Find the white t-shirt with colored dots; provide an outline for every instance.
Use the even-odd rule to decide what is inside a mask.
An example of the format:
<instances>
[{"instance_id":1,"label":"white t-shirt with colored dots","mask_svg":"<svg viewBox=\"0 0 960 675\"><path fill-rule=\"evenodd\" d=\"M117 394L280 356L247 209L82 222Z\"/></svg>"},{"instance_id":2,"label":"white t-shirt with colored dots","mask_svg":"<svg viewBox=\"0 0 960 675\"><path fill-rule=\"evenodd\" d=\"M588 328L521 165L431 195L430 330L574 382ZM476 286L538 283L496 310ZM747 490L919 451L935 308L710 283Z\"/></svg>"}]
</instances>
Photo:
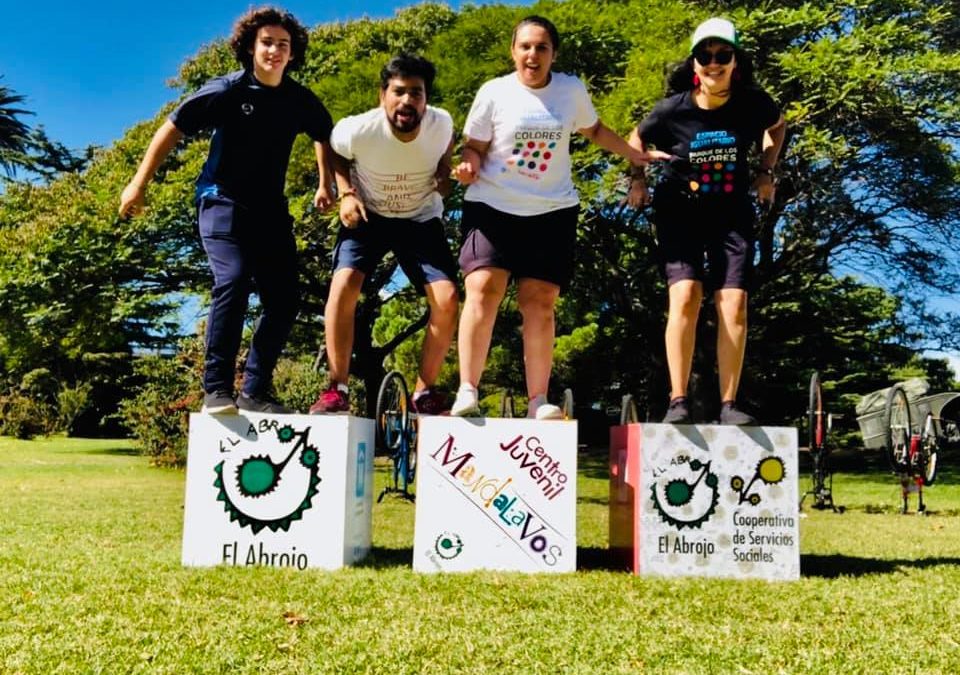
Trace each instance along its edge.
<instances>
[{"instance_id":1,"label":"white t-shirt with colored dots","mask_svg":"<svg viewBox=\"0 0 960 675\"><path fill-rule=\"evenodd\" d=\"M478 91L465 124L464 135L471 139L490 143L477 180L466 190L465 199L484 203L500 211L521 216L536 215L577 205L579 197L572 180L569 145L572 133L578 129L594 127L598 117L585 86L577 77L561 73L552 73L550 82L542 88L532 89L521 84L515 72L486 82Z\"/></svg>"}]
</instances>

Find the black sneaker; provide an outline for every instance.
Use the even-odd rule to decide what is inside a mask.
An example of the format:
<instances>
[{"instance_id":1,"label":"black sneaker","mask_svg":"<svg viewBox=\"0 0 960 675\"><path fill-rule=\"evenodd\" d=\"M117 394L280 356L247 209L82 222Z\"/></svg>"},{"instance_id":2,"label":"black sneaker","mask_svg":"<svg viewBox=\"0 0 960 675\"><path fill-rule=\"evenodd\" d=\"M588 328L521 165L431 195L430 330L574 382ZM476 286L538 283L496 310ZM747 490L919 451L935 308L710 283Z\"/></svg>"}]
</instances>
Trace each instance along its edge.
<instances>
[{"instance_id":1,"label":"black sneaker","mask_svg":"<svg viewBox=\"0 0 960 675\"><path fill-rule=\"evenodd\" d=\"M221 415L234 415L238 413L238 407L234 399L232 392L225 390L217 390L217 391L204 394L203 402L201 410L202 413Z\"/></svg>"},{"instance_id":2,"label":"black sneaker","mask_svg":"<svg viewBox=\"0 0 960 675\"><path fill-rule=\"evenodd\" d=\"M666 424L690 424L692 421L685 397L679 397L671 400L670 404L662 422Z\"/></svg>"},{"instance_id":3,"label":"black sneaker","mask_svg":"<svg viewBox=\"0 0 960 675\"><path fill-rule=\"evenodd\" d=\"M252 397L241 393L238 397L236 403L238 408L243 411L276 414L294 414L295 411L280 404L271 398L267 397Z\"/></svg>"},{"instance_id":4,"label":"black sneaker","mask_svg":"<svg viewBox=\"0 0 960 675\"><path fill-rule=\"evenodd\" d=\"M757 425L757 420L752 416L738 409L734 401L727 401L722 404L720 415L720 424L726 425L747 426L753 426Z\"/></svg>"}]
</instances>

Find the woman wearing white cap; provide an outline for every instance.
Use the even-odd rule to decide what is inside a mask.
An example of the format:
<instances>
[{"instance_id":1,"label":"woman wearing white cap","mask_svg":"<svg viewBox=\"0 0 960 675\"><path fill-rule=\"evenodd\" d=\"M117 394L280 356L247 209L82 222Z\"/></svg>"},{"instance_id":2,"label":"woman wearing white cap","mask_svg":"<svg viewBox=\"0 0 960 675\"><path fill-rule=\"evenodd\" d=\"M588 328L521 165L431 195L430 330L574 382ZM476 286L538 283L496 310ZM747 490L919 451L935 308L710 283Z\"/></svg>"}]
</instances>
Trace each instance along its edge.
<instances>
[{"instance_id":1,"label":"woman wearing white cap","mask_svg":"<svg viewBox=\"0 0 960 675\"><path fill-rule=\"evenodd\" d=\"M717 355L721 402L720 422L725 424L752 425L757 421L735 405L745 348L747 327L747 296L753 261L755 209L750 194L752 188L761 203L772 203L775 188L774 169L785 135L785 122L774 100L754 84L752 62L741 49L735 25L724 18L711 18L697 26L691 41L691 55L669 76L666 95L631 135L630 144L642 151L653 147L672 155L654 191L652 217L657 229L659 253L669 289L669 307L665 340L672 395L664 423L691 423L686 394L692 364L696 327L705 286L713 291L718 320ZM634 207L650 202L643 170L633 169L628 202ZM751 168L747 156L754 147L759 150L759 161Z\"/></svg>"}]
</instances>

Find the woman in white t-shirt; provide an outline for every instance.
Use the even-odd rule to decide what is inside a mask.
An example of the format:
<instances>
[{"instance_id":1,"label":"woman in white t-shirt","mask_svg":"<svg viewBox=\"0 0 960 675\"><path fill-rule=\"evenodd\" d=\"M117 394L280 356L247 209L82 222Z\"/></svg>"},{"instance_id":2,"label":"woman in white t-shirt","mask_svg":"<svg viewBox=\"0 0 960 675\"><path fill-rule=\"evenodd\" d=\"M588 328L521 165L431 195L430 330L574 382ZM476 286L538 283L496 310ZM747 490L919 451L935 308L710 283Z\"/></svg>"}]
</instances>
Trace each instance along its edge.
<instances>
[{"instance_id":1,"label":"woman in white t-shirt","mask_svg":"<svg viewBox=\"0 0 960 675\"><path fill-rule=\"evenodd\" d=\"M512 275L517 279L519 309L523 319L524 366L529 400L528 417L557 420L562 412L547 400L555 334L554 306L571 279L580 200L572 181L569 143L575 131L607 150L642 165L650 156L633 148L600 121L583 83L575 76L550 71L561 42L556 28L548 19L530 15L514 28L511 51L516 71L484 83L477 94L465 124L465 146L461 163L454 170L455 176L466 188L462 222L464 237L459 260L465 279L466 295L459 327L460 386L451 413L458 416L478 414L478 385L488 354L496 315Z\"/></svg>"}]
</instances>

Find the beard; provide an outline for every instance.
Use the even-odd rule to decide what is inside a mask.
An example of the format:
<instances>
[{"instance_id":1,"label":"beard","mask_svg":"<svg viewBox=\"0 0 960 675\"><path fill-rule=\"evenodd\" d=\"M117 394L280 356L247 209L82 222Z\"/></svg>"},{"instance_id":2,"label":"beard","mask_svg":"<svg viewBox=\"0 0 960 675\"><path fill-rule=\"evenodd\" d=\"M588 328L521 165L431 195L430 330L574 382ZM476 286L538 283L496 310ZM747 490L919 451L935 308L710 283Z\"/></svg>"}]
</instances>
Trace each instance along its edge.
<instances>
[{"instance_id":1,"label":"beard","mask_svg":"<svg viewBox=\"0 0 960 675\"><path fill-rule=\"evenodd\" d=\"M416 129L421 123L422 117L416 109L412 108L403 108L395 111L389 118L390 124L399 132L407 133ZM402 111L406 115L402 119L398 114Z\"/></svg>"}]
</instances>

